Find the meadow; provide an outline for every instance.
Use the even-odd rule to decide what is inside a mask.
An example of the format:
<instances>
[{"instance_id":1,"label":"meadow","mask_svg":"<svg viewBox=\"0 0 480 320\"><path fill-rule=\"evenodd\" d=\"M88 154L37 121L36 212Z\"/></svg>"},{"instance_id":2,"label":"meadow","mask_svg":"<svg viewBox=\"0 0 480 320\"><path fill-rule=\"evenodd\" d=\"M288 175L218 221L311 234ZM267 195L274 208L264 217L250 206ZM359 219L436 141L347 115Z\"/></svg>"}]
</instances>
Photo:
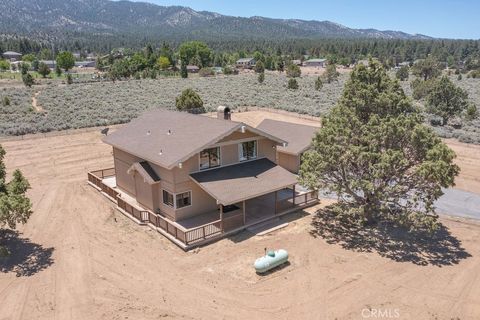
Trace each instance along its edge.
<instances>
[{"instance_id":1,"label":"meadow","mask_svg":"<svg viewBox=\"0 0 480 320\"><path fill-rule=\"evenodd\" d=\"M175 108L175 99L185 88L192 88L200 94L208 111L214 111L220 104L234 108L254 106L279 109L317 116L324 115L336 102L341 94L344 83L348 78L348 74L342 73L337 82L325 83L320 92L314 89L315 76L305 76L298 79L299 90L287 90L288 80L284 74L267 73L263 84L259 84L255 74L242 74L234 76L200 77L195 75L185 79L170 77L160 77L156 79L148 79L121 81L76 81L71 85L67 85L62 81L45 81L40 85L28 89L20 85L9 87L0 85L0 135L15 135L118 124L127 122L146 110L154 108ZM465 142L480 143L480 119L463 124L461 128L439 127L434 128L440 136L449 138L453 137ZM452 76L452 80L467 91L471 100L480 108L480 79L468 79L458 80ZM411 94L410 81L405 81L401 83L407 94ZM37 92L37 104L41 110L32 108L32 98ZM6 95L10 100L10 106L1 103ZM415 102L421 107L421 103Z\"/></svg>"}]
</instances>

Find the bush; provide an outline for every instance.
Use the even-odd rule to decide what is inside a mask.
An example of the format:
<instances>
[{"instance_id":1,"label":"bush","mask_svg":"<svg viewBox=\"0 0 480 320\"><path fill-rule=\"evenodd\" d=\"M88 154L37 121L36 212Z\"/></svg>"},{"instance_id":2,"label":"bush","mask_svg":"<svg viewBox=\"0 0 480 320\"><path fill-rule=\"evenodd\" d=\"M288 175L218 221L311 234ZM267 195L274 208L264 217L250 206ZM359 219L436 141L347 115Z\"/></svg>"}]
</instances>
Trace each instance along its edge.
<instances>
[{"instance_id":1,"label":"bush","mask_svg":"<svg viewBox=\"0 0 480 320\"><path fill-rule=\"evenodd\" d=\"M258 81L259 83L263 83L265 79L265 73L263 72L259 74L258 77Z\"/></svg>"},{"instance_id":2,"label":"bush","mask_svg":"<svg viewBox=\"0 0 480 320\"><path fill-rule=\"evenodd\" d=\"M29 73L27 73L22 75L22 79L25 86L30 87L34 84L34 80L31 74Z\"/></svg>"},{"instance_id":3,"label":"bush","mask_svg":"<svg viewBox=\"0 0 480 320\"><path fill-rule=\"evenodd\" d=\"M290 89L297 90L299 87L298 83L295 78L291 78L290 80L289 78L288 85L288 89Z\"/></svg>"},{"instance_id":4,"label":"bush","mask_svg":"<svg viewBox=\"0 0 480 320\"><path fill-rule=\"evenodd\" d=\"M204 77L214 76L215 74L215 73L212 68L211 68L205 67L207 68L203 68L199 70L199 76Z\"/></svg>"},{"instance_id":5,"label":"bush","mask_svg":"<svg viewBox=\"0 0 480 320\"><path fill-rule=\"evenodd\" d=\"M436 79L434 78L424 81L419 78L417 78L411 82L411 87L413 91L412 93L412 97L417 100L423 99L424 98L428 96L433 89Z\"/></svg>"},{"instance_id":6,"label":"bush","mask_svg":"<svg viewBox=\"0 0 480 320\"><path fill-rule=\"evenodd\" d=\"M323 82L320 76L315 80L315 90L319 91L321 90L323 86Z\"/></svg>"},{"instance_id":7,"label":"bush","mask_svg":"<svg viewBox=\"0 0 480 320\"><path fill-rule=\"evenodd\" d=\"M199 95L192 89L188 88L183 91L181 95L176 98L176 108L181 111L187 111L195 113L206 112L203 105L203 101Z\"/></svg>"},{"instance_id":8,"label":"bush","mask_svg":"<svg viewBox=\"0 0 480 320\"><path fill-rule=\"evenodd\" d=\"M290 64L287 68L286 75L287 73L287 77L293 78L300 77L301 75L301 70L299 66L294 64Z\"/></svg>"},{"instance_id":9,"label":"bush","mask_svg":"<svg viewBox=\"0 0 480 320\"><path fill-rule=\"evenodd\" d=\"M230 68L232 67L226 66L224 67L223 68L223 74L228 75L230 75L234 73L234 69Z\"/></svg>"},{"instance_id":10,"label":"bush","mask_svg":"<svg viewBox=\"0 0 480 320\"><path fill-rule=\"evenodd\" d=\"M67 74L66 78L67 82L68 85L69 83L69 85L73 83L73 78L71 74Z\"/></svg>"},{"instance_id":11,"label":"bush","mask_svg":"<svg viewBox=\"0 0 480 320\"><path fill-rule=\"evenodd\" d=\"M465 116L466 120L471 121L477 118L478 116L478 111L476 105L470 103L466 110L466 114Z\"/></svg>"},{"instance_id":12,"label":"bush","mask_svg":"<svg viewBox=\"0 0 480 320\"><path fill-rule=\"evenodd\" d=\"M265 67L262 61L257 61L255 65L255 68L254 69L256 73L264 73L265 69Z\"/></svg>"},{"instance_id":13,"label":"bush","mask_svg":"<svg viewBox=\"0 0 480 320\"><path fill-rule=\"evenodd\" d=\"M396 78L402 81L408 80L409 76L409 68L406 66L402 66L396 73Z\"/></svg>"},{"instance_id":14,"label":"bush","mask_svg":"<svg viewBox=\"0 0 480 320\"><path fill-rule=\"evenodd\" d=\"M2 99L2 102L3 106L9 106L11 102L10 103L10 98L8 96L4 96Z\"/></svg>"},{"instance_id":15,"label":"bush","mask_svg":"<svg viewBox=\"0 0 480 320\"><path fill-rule=\"evenodd\" d=\"M457 80L460 80L458 81L462 80L462 75L460 74L458 74Z\"/></svg>"}]
</instances>

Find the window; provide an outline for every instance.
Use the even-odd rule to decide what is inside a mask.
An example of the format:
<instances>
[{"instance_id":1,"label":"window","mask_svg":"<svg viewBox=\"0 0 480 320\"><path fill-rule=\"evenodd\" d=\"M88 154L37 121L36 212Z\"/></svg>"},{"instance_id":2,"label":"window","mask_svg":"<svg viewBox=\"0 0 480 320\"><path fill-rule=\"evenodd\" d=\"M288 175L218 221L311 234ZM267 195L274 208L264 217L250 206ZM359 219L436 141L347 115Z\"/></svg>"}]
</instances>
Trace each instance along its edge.
<instances>
[{"instance_id":1,"label":"window","mask_svg":"<svg viewBox=\"0 0 480 320\"><path fill-rule=\"evenodd\" d=\"M239 145L239 160L242 161L253 159L256 159L257 155L257 148L256 141L254 140L252 141L244 142L240 144Z\"/></svg>"},{"instance_id":2,"label":"window","mask_svg":"<svg viewBox=\"0 0 480 320\"><path fill-rule=\"evenodd\" d=\"M176 207L177 209L192 205L191 204L191 192L189 191L187 192L181 193L176 195Z\"/></svg>"},{"instance_id":3,"label":"window","mask_svg":"<svg viewBox=\"0 0 480 320\"><path fill-rule=\"evenodd\" d=\"M174 206L173 194L165 190L163 190L163 203L171 207L175 207Z\"/></svg>"},{"instance_id":4,"label":"window","mask_svg":"<svg viewBox=\"0 0 480 320\"><path fill-rule=\"evenodd\" d=\"M218 147L214 148L206 149L200 152L200 170L211 168L215 167L220 166L220 149L221 148Z\"/></svg>"}]
</instances>

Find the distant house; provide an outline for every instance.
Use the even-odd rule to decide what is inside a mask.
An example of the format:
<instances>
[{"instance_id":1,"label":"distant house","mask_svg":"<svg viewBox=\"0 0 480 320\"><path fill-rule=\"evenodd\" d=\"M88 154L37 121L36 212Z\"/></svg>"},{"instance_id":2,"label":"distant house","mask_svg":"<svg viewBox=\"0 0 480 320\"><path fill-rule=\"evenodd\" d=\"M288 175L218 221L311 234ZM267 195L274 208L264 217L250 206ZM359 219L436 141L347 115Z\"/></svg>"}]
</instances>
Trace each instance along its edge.
<instances>
[{"instance_id":1,"label":"distant house","mask_svg":"<svg viewBox=\"0 0 480 320\"><path fill-rule=\"evenodd\" d=\"M82 68L95 68L96 66L96 61L94 60L90 60L92 61L79 61L75 62L75 67Z\"/></svg>"},{"instance_id":2,"label":"distant house","mask_svg":"<svg viewBox=\"0 0 480 320\"><path fill-rule=\"evenodd\" d=\"M20 61L22 57L22 54L20 53L15 52L11 51L7 51L3 53L3 58L11 61L12 62L16 61Z\"/></svg>"},{"instance_id":3,"label":"distant house","mask_svg":"<svg viewBox=\"0 0 480 320\"><path fill-rule=\"evenodd\" d=\"M46 64L50 69L55 69L56 62L53 60L41 60L38 62Z\"/></svg>"},{"instance_id":4,"label":"distant house","mask_svg":"<svg viewBox=\"0 0 480 320\"><path fill-rule=\"evenodd\" d=\"M325 67L327 60L325 59L309 59L304 62L304 65L310 67Z\"/></svg>"},{"instance_id":5,"label":"distant house","mask_svg":"<svg viewBox=\"0 0 480 320\"><path fill-rule=\"evenodd\" d=\"M187 65L187 72L190 73L198 73L200 69L198 66L192 65Z\"/></svg>"},{"instance_id":6,"label":"distant house","mask_svg":"<svg viewBox=\"0 0 480 320\"><path fill-rule=\"evenodd\" d=\"M299 66L303 65L302 64L302 61L297 59L293 60L292 59L292 64Z\"/></svg>"},{"instance_id":7,"label":"distant house","mask_svg":"<svg viewBox=\"0 0 480 320\"><path fill-rule=\"evenodd\" d=\"M289 122L279 121L268 119L264 119L257 127L257 129L284 140L288 143L286 146L279 146L276 148L277 152L277 164L293 173L298 173L300 166L301 157L305 151L307 151L311 146L312 141L318 128L313 126L297 124Z\"/></svg>"},{"instance_id":8,"label":"distant house","mask_svg":"<svg viewBox=\"0 0 480 320\"><path fill-rule=\"evenodd\" d=\"M256 60L253 58L242 58L236 61L236 66L237 68L250 69L254 67L256 63Z\"/></svg>"},{"instance_id":9,"label":"distant house","mask_svg":"<svg viewBox=\"0 0 480 320\"><path fill-rule=\"evenodd\" d=\"M81 57L81 53L77 52L75 52L74 54L73 52L73 57L76 59L80 59Z\"/></svg>"}]
</instances>

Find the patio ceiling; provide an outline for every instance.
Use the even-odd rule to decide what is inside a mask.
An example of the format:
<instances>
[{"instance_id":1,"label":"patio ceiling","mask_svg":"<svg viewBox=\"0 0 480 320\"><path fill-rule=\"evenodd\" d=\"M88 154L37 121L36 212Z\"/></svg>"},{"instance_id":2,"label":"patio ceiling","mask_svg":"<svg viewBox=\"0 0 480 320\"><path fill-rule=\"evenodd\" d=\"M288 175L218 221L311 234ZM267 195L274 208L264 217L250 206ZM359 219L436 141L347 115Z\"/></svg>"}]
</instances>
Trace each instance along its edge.
<instances>
[{"instance_id":1,"label":"patio ceiling","mask_svg":"<svg viewBox=\"0 0 480 320\"><path fill-rule=\"evenodd\" d=\"M288 171L267 159L260 159L242 163L199 172L190 174L191 179L197 183L200 187L217 200L217 202L223 205L227 205L236 203L253 198L279 190L297 183L297 177Z\"/></svg>"}]
</instances>

